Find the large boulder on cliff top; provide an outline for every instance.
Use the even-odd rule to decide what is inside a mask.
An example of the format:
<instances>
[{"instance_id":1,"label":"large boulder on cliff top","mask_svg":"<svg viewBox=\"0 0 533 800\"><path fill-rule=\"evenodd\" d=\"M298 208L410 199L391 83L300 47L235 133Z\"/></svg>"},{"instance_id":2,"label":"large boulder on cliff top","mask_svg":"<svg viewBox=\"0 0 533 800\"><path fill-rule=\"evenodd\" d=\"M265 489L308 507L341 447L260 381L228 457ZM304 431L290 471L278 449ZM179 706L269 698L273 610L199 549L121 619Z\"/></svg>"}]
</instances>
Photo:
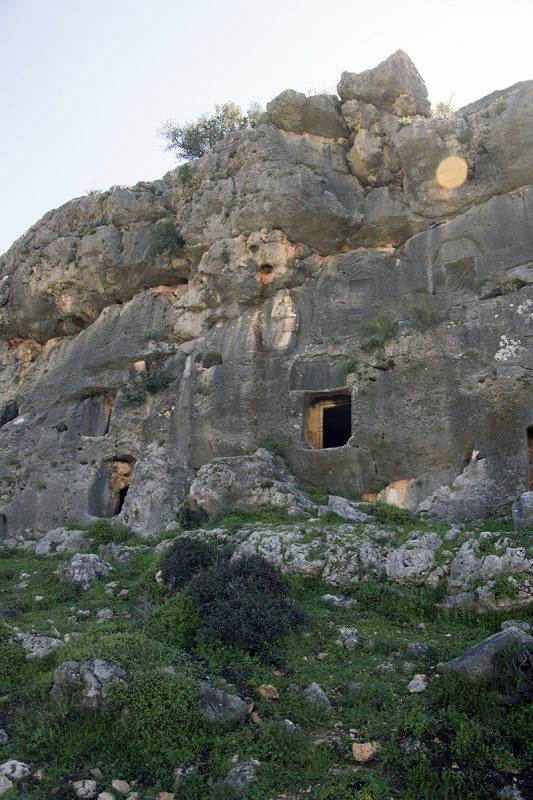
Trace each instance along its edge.
<instances>
[{"instance_id":1,"label":"large boulder on cliff top","mask_svg":"<svg viewBox=\"0 0 533 800\"><path fill-rule=\"evenodd\" d=\"M304 94L291 90L286 90L267 104L267 110L261 121L270 122L279 128L301 134L311 134L331 138L346 137L350 131L342 117L340 103L334 95L321 94L308 97Z\"/></svg>"},{"instance_id":2,"label":"large boulder on cliff top","mask_svg":"<svg viewBox=\"0 0 533 800\"><path fill-rule=\"evenodd\" d=\"M343 101L354 100L361 100L382 109L393 110L395 101L402 97L401 111L411 108L410 114L430 115L430 104L427 97L426 85L412 61L404 51L398 50L374 68L358 74L347 72L343 72L337 88L338 93ZM408 106L405 101L410 101Z\"/></svg>"}]
</instances>

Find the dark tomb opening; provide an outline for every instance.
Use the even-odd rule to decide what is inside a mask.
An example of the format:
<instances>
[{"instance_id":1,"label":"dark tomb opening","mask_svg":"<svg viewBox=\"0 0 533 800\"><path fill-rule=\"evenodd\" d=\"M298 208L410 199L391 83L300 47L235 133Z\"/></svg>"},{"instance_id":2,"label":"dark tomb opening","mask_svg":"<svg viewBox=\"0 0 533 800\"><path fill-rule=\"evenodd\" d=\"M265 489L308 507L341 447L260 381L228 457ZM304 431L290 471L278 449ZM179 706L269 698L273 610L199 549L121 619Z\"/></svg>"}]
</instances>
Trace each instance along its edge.
<instances>
[{"instance_id":1,"label":"dark tomb opening","mask_svg":"<svg viewBox=\"0 0 533 800\"><path fill-rule=\"evenodd\" d=\"M323 415L323 448L339 447L345 445L348 441L351 435L351 410L349 402L346 403L324 408Z\"/></svg>"},{"instance_id":2,"label":"dark tomb opening","mask_svg":"<svg viewBox=\"0 0 533 800\"><path fill-rule=\"evenodd\" d=\"M121 456L105 462L101 466L94 480L89 493L88 502L88 511L93 516L106 518L117 515L122 511L130 485L131 478L136 461L131 456Z\"/></svg>"},{"instance_id":3,"label":"dark tomb opening","mask_svg":"<svg viewBox=\"0 0 533 800\"><path fill-rule=\"evenodd\" d=\"M314 398L306 409L306 421L305 440L308 445L314 449L324 449L344 446L351 436L351 398L349 394L326 397Z\"/></svg>"},{"instance_id":4,"label":"dark tomb opening","mask_svg":"<svg viewBox=\"0 0 533 800\"><path fill-rule=\"evenodd\" d=\"M527 453L529 464L529 491L533 493L533 426L527 429Z\"/></svg>"},{"instance_id":5,"label":"dark tomb opening","mask_svg":"<svg viewBox=\"0 0 533 800\"><path fill-rule=\"evenodd\" d=\"M5 407L2 412L0 416L0 428L18 417L18 404L14 401L10 401Z\"/></svg>"},{"instance_id":6,"label":"dark tomb opening","mask_svg":"<svg viewBox=\"0 0 533 800\"><path fill-rule=\"evenodd\" d=\"M111 484L113 492L113 515L119 514L123 507L130 485L131 475L133 471L134 463L133 459L129 458L115 458L113 461L113 470L111 476Z\"/></svg>"}]
</instances>

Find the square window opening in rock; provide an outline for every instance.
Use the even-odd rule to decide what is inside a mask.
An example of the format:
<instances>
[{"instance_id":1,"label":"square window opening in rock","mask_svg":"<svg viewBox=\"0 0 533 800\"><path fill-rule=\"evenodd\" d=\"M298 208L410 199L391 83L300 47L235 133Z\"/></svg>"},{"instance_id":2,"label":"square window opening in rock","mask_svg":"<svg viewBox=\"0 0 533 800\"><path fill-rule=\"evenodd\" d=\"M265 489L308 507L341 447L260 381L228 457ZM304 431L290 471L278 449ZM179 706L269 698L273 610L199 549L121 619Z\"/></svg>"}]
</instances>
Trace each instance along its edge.
<instances>
[{"instance_id":1,"label":"square window opening in rock","mask_svg":"<svg viewBox=\"0 0 533 800\"><path fill-rule=\"evenodd\" d=\"M345 446L351 436L351 397L347 394L334 396L315 398L307 405L306 414L305 441L312 449L327 449Z\"/></svg>"}]
</instances>

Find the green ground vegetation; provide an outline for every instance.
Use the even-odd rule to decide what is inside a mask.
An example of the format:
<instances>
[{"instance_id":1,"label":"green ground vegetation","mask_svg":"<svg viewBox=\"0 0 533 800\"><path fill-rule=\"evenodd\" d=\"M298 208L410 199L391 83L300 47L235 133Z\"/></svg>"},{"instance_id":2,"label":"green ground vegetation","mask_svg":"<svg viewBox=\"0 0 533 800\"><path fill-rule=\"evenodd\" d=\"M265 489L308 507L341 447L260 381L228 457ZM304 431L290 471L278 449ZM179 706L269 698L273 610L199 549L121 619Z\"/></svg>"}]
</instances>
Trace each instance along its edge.
<instances>
[{"instance_id":1,"label":"green ground vegetation","mask_svg":"<svg viewBox=\"0 0 533 800\"><path fill-rule=\"evenodd\" d=\"M37 556L22 551L2 552L0 559L0 726L8 732L9 742L1 747L1 760L19 759L41 769L42 779L27 778L23 795L29 800L72 797L71 781L90 777L89 770L99 767L98 792L109 790L112 778L130 780L140 800L156 797L158 791L174 791L180 800L232 798L231 791L220 783L236 760L258 759L262 766L243 796L250 800L309 797L313 800L489 800L505 785L530 786L533 773L533 689L531 673L520 669L511 655L503 660L494 679L473 687L441 671L442 664L499 630L503 618L533 619L532 611L524 609L507 614L459 612L452 614L436 607L439 590L405 588L384 582L360 580L358 584L334 588L315 579L282 579L259 565L254 573L257 596L226 554L191 549L180 574L179 560L156 555L152 549L140 550L128 564L114 563L115 595L110 597L102 580L83 592L60 583L54 572L65 555ZM116 687L104 712L82 712L67 704L54 706L49 698L55 667L67 660L83 661L94 656L109 660L128 670L128 683ZM248 716L237 724L210 722L199 715L197 681L206 680L225 691L249 698L259 719ZM49 636L50 619L61 634L76 633L60 650L41 660L25 661L20 647L8 644L12 627ZM266 633L259 647L246 635L232 642L222 624L232 613L249 633L261 612L261 592L270 598L272 621L285 615L284 624ZM355 764L352 743L377 741L380 747L368 763ZM330 708L307 703L302 689L316 681L328 696ZM357 628L358 645L351 651L335 645L341 627ZM332 591L358 601L348 609L325 604L321 596ZM180 764L196 768L192 778L177 790L174 786L173 769ZM422 694L410 694L406 687L416 673L427 675L429 685ZM175 575L173 593L155 581L155 575L162 566ZM257 691L262 684L273 684L279 692L279 700L267 700ZM101 625L95 622L97 609L112 608L116 616ZM428 644L427 653L412 656L407 647L412 641ZM92 531L103 542L113 538L105 524ZM410 522L394 520L400 540ZM232 596L251 596L253 602L239 605ZM285 732L284 719L294 722L296 733ZM92 613L88 617L76 614L78 608Z\"/></svg>"}]
</instances>

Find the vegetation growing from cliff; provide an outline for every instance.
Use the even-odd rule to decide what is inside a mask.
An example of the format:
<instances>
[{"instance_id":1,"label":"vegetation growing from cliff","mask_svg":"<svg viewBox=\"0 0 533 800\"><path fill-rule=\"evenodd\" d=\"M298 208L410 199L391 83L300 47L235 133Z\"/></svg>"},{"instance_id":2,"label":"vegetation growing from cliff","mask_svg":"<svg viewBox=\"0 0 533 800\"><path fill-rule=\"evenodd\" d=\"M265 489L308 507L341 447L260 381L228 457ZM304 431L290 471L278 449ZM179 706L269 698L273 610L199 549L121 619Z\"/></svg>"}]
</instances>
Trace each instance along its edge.
<instances>
[{"instance_id":1,"label":"vegetation growing from cliff","mask_svg":"<svg viewBox=\"0 0 533 800\"><path fill-rule=\"evenodd\" d=\"M258 104L252 104L245 115L239 105L232 102L228 102L221 105L215 105L215 113L211 115L203 114L195 121L180 125L175 121L170 119L165 122L158 132L161 137L166 141L166 150L175 150L177 159L192 159L200 157L206 153L229 133L244 129L255 128L258 123L262 110Z\"/></svg>"},{"instance_id":2,"label":"vegetation growing from cliff","mask_svg":"<svg viewBox=\"0 0 533 800\"><path fill-rule=\"evenodd\" d=\"M362 352L369 352L381 347L386 342L392 339L396 336L398 329L398 321L395 313L391 311L381 310L372 317L364 321L360 325L361 331L365 338L361 345Z\"/></svg>"},{"instance_id":3,"label":"vegetation growing from cliff","mask_svg":"<svg viewBox=\"0 0 533 800\"><path fill-rule=\"evenodd\" d=\"M186 242L179 232L174 222L170 220L166 220L157 224L151 231L152 241L148 254L152 257L165 253L174 256L181 255Z\"/></svg>"},{"instance_id":4,"label":"vegetation growing from cliff","mask_svg":"<svg viewBox=\"0 0 533 800\"><path fill-rule=\"evenodd\" d=\"M475 614L463 608L453 615L435 606L440 590L400 586L376 579L336 588L312 578L280 579L305 614L304 626L275 632L274 646L260 653L219 637L220 626L236 623L219 598L245 598L250 591L265 594L263 568L240 570L223 558L212 568L213 587L206 585L206 570L216 552L211 546L188 553L183 545L159 557L152 547L138 551L129 563L113 562L112 590L101 580L84 592L60 583L54 571L66 555L39 556L4 551L0 560L0 593L3 619L9 626L50 636L50 618L60 634L79 633L47 658L25 661L20 646L7 643L13 632L5 628L0 634L0 724L9 738L2 748L3 761L12 758L30 763L33 772L20 789L28 800L74 797L70 782L90 778L90 770L96 770L97 792L109 791L112 779L126 779L141 800L152 800L161 791L173 791L180 800L219 800L236 796L224 779L235 764L257 759L261 765L242 796L250 800L279 797L295 800L304 794L312 800L413 800L489 800L516 778L516 787L527 791L533 770L531 659L523 651L503 657L495 677L473 687L439 669L447 661L496 631L508 613ZM49 699L54 671L60 663L97 657L128 670L126 683L117 682L103 711L79 711L70 700L57 704ZM200 715L198 681L207 681L227 693L247 699L249 712L239 722L211 721ZM181 551L185 588L164 602L165 588L154 580L157 571L174 560L173 571L178 571ZM354 743L377 742L380 746L367 762L356 763L352 751ZM313 681L320 685L330 705L307 702L304 691ZM236 612L251 627L265 609L252 603ZM356 642L350 650L337 644L340 629L356 629ZM426 675L426 691L411 695L406 686L416 673ZM353 603L347 607L325 602L322 596L333 591ZM96 612L104 607L113 609L114 616L103 624L95 623ZM219 615L211 630L202 629L202 613ZM174 786L174 768L187 772L187 780L178 788ZM274 686L280 698L270 700L259 687ZM531 610L514 610L512 617L531 621ZM185 586L198 567L196 593ZM238 583L252 575L252 587ZM129 544L147 544L131 538Z\"/></svg>"}]
</instances>

